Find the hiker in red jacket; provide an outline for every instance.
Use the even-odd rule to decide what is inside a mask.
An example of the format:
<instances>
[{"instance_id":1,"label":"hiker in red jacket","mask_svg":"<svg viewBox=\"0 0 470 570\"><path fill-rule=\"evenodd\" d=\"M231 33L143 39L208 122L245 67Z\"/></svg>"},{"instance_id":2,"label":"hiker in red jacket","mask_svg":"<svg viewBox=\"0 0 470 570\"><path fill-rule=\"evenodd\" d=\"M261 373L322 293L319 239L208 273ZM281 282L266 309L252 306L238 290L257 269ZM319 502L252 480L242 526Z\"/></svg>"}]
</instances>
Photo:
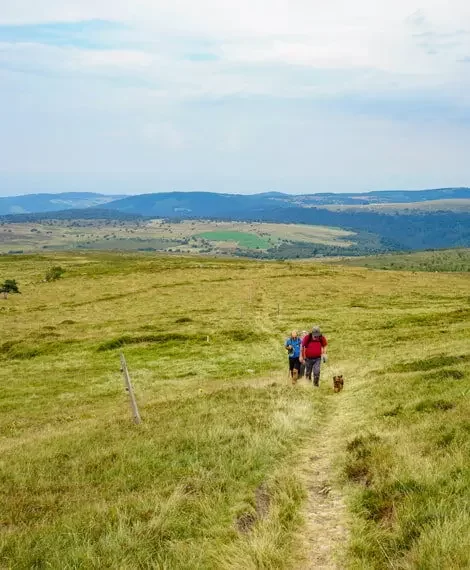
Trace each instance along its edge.
<instances>
[{"instance_id":1,"label":"hiker in red jacket","mask_svg":"<svg viewBox=\"0 0 470 570\"><path fill-rule=\"evenodd\" d=\"M319 386L321 362L326 362L327 356L327 340L321 333L319 326L314 326L311 333L305 336L302 341L301 360L305 362L305 373L308 380L312 380L312 370L313 372L313 385L317 387Z\"/></svg>"}]
</instances>

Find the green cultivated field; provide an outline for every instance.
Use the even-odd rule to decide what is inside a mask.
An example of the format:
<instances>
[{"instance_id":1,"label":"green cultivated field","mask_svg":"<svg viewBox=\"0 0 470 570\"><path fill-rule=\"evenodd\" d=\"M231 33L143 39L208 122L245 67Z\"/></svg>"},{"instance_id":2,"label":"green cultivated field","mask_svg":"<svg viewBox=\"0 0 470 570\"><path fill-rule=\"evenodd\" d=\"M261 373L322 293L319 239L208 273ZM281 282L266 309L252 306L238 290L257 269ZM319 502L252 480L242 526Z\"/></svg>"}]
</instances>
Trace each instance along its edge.
<instances>
[{"instance_id":1,"label":"green cultivated field","mask_svg":"<svg viewBox=\"0 0 470 570\"><path fill-rule=\"evenodd\" d=\"M237 260L128 254L70 253L0 257L0 280L17 279L22 294L0 300L0 507L0 568L238 569L318 568L327 556L329 567L360 569L465 569L470 567L470 285L468 274L382 271L311 263L265 263ZM304 328L320 322L329 340L330 363L324 367L320 390L304 385L289 387L282 341L292 327ZM119 350L126 355L144 423L133 426L119 369ZM67 270L60 281L43 282L46 271L57 264ZM346 390L338 395L331 390L331 376L343 372ZM347 530L335 542L330 528Z\"/></svg>"},{"instance_id":2,"label":"green cultivated field","mask_svg":"<svg viewBox=\"0 0 470 570\"><path fill-rule=\"evenodd\" d=\"M270 241L255 234L237 231L210 231L196 235L199 237L214 242L233 242L243 248L250 249L254 249L258 248L263 249L270 247Z\"/></svg>"}]
</instances>

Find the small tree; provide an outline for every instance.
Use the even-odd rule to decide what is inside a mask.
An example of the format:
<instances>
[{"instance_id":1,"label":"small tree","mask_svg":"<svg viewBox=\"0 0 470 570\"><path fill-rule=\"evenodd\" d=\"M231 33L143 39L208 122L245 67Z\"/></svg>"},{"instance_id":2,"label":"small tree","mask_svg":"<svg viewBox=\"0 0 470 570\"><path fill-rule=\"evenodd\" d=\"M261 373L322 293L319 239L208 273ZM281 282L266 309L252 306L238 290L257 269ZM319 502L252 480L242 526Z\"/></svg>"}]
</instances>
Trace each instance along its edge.
<instances>
[{"instance_id":1,"label":"small tree","mask_svg":"<svg viewBox=\"0 0 470 570\"><path fill-rule=\"evenodd\" d=\"M57 280L61 278L61 277L65 272L65 271L62 267L58 266L54 266L48 270L44 279L48 282Z\"/></svg>"},{"instance_id":2,"label":"small tree","mask_svg":"<svg viewBox=\"0 0 470 570\"><path fill-rule=\"evenodd\" d=\"M0 293L2 293L4 298L6 299L8 295L8 293L20 293L18 286L18 285L14 279L8 279L4 281L4 282L0 287Z\"/></svg>"}]
</instances>

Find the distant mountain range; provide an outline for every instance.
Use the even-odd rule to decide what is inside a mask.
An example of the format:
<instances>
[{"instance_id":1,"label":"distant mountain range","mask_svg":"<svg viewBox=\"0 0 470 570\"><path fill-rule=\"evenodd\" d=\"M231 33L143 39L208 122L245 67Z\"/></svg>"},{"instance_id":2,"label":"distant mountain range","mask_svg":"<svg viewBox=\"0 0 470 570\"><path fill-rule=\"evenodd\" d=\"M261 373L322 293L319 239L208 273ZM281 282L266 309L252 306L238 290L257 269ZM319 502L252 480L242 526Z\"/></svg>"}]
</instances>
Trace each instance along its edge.
<instances>
[{"instance_id":1,"label":"distant mountain range","mask_svg":"<svg viewBox=\"0 0 470 570\"><path fill-rule=\"evenodd\" d=\"M54 194L34 194L10 197L0 197L0 215L37 213L76 209L103 207L128 213L149 216L197 217L202 216L226 216L234 213L263 212L274 208L317 207L332 205L358 206L396 204L408 204L441 200L470 200L470 188L444 188L431 190L413 191L394 190L390 191L377 191L360 194L354 193L322 193L302 195L292 195L275 192L270 192L250 195L224 194L205 192L173 192L125 196L80 192Z\"/></svg>"},{"instance_id":2,"label":"distant mountain range","mask_svg":"<svg viewBox=\"0 0 470 570\"><path fill-rule=\"evenodd\" d=\"M123 196L114 195L116 196L84 192L67 192L69 193L49 194L35 194L7 197L0 197L0 215L51 212L72 209L94 207L103 205L118 199L122 199Z\"/></svg>"},{"instance_id":3,"label":"distant mountain range","mask_svg":"<svg viewBox=\"0 0 470 570\"><path fill-rule=\"evenodd\" d=\"M250 195L222 194L205 192L170 192L119 197L88 193L41 194L4 198L0 198L0 213L4 222L38 221L42 219L112 219L129 220L141 217L179 219L197 218L221 220L306 224L332 226L350 230L363 237L363 243L380 243L379 249L391 250L461 247L470 247L470 188L443 188L423 191L378 191L361 194L349 193L338 194L326 193L303 195L291 195L273 192Z\"/></svg>"}]
</instances>

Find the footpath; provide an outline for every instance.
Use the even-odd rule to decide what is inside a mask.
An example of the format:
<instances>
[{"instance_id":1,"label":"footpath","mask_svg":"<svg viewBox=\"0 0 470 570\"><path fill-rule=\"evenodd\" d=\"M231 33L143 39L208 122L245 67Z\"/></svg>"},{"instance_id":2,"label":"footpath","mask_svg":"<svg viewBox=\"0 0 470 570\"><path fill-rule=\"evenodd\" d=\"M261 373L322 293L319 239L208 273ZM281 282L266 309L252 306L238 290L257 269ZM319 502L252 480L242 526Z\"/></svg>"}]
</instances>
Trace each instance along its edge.
<instances>
[{"instance_id":1,"label":"footpath","mask_svg":"<svg viewBox=\"0 0 470 570\"><path fill-rule=\"evenodd\" d=\"M306 562L301 570L343 570L345 566L345 558L348 541L348 514L343 495L338 482L338 470L337 461L344 443L344 427L347 422L347 402L349 398L347 391L330 396L325 416L318 430L313 434L309 444L304 451L301 472L308 494L304 509L305 525L303 531L303 537L306 550ZM332 384L328 372L322 375L322 383ZM303 380L298 388L312 389Z\"/></svg>"}]
</instances>

